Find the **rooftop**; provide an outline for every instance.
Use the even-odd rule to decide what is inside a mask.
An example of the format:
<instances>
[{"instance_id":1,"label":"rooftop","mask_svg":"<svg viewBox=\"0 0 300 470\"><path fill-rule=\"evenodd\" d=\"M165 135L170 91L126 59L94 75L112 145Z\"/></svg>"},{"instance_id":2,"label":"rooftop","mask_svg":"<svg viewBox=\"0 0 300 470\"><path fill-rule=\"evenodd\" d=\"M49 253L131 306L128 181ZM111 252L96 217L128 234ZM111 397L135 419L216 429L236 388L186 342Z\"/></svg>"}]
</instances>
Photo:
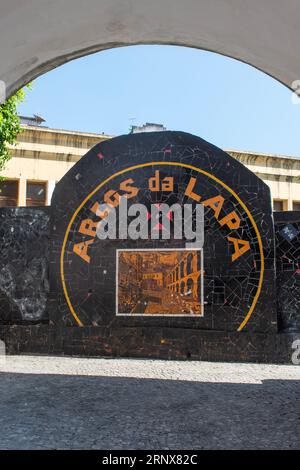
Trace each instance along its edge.
<instances>
[{"instance_id":1,"label":"rooftop","mask_svg":"<svg viewBox=\"0 0 300 470\"><path fill-rule=\"evenodd\" d=\"M51 128L40 124L47 122L40 116L34 115L30 117L26 116L19 116L21 121L21 127L24 129L29 129L34 131L75 135L86 137L100 137L109 139L115 137L115 136L103 133L97 133L71 130L56 128ZM240 155L242 156L246 155L255 157L259 156L265 158L295 160L299 160L300 156L293 156L278 154L271 154L262 152L230 149L222 149L228 153L236 156ZM167 129L163 124L151 123L147 122L140 126L132 126L130 133L135 133L159 131L163 131Z\"/></svg>"}]
</instances>

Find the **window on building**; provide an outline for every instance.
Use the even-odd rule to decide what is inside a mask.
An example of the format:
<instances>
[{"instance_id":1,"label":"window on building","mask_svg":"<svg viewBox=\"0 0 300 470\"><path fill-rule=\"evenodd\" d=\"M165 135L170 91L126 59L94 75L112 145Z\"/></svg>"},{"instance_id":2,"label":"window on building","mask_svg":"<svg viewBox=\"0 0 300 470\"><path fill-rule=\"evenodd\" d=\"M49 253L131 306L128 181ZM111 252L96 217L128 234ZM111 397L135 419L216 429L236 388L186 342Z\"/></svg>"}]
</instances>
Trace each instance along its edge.
<instances>
[{"instance_id":1,"label":"window on building","mask_svg":"<svg viewBox=\"0 0 300 470\"><path fill-rule=\"evenodd\" d=\"M46 205L46 182L41 182L27 181L26 194L26 206L41 206Z\"/></svg>"},{"instance_id":2,"label":"window on building","mask_svg":"<svg viewBox=\"0 0 300 470\"><path fill-rule=\"evenodd\" d=\"M293 201L293 210L296 211L300 211L300 201Z\"/></svg>"},{"instance_id":3,"label":"window on building","mask_svg":"<svg viewBox=\"0 0 300 470\"><path fill-rule=\"evenodd\" d=\"M273 210L276 211L282 211L287 210L287 201L283 200L273 200Z\"/></svg>"},{"instance_id":4,"label":"window on building","mask_svg":"<svg viewBox=\"0 0 300 470\"><path fill-rule=\"evenodd\" d=\"M0 181L0 207L13 206L17 206L18 204L18 199L19 185L17 180L2 180L4 181Z\"/></svg>"}]
</instances>

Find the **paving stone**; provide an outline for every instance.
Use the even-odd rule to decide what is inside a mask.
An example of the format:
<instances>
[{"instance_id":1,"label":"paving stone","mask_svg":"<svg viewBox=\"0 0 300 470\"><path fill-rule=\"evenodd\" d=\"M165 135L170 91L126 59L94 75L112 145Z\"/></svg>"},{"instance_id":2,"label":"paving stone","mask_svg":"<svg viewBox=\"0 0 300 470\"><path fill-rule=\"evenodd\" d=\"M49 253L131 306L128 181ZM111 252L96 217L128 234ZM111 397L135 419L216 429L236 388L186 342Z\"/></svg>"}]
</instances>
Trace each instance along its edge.
<instances>
[{"instance_id":1,"label":"paving stone","mask_svg":"<svg viewBox=\"0 0 300 470\"><path fill-rule=\"evenodd\" d=\"M0 391L2 399L0 405L0 449L209 449L299 449L300 417L299 385L300 375L299 366L280 366L199 362L169 362L158 360L97 359L17 356L7 358L6 363L0 365Z\"/></svg>"}]
</instances>

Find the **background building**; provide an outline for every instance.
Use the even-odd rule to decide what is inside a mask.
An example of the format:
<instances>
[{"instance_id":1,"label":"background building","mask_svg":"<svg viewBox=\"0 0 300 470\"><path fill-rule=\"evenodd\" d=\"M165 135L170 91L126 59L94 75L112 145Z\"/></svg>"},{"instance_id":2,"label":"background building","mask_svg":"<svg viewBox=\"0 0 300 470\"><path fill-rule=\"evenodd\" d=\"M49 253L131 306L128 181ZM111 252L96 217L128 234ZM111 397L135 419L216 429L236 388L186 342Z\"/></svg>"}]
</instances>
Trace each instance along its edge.
<instances>
[{"instance_id":1,"label":"background building","mask_svg":"<svg viewBox=\"0 0 300 470\"><path fill-rule=\"evenodd\" d=\"M16 147L12 147L13 158L7 164L5 169L1 173L6 179L0 183L0 206L20 206L49 205L55 185L74 164L92 147L100 141L110 137L106 135L80 132L49 128L40 124L45 121L36 115L34 118L21 117L22 131L18 138L18 143Z\"/></svg>"},{"instance_id":2,"label":"background building","mask_svg":"<svg viewBox=\"0 0 300 470\"><path fill-rule=\"evenodd\" d=\"M23 131L19 136L17 146L12 148L13 157L8 163L2 174L6 179L0 183L0 206L20 206L49 205L55 185L64 175L89 149L102 140L113 137L108 135L49 128L43 125L45 121L39 116L33 117L21 117ZM288 210L300 210L300 159L293 157L250 152L229 150L225 149L229 154L241 162L263 180L270 187L273 201L273 207L275 211ZM132 132L160 130L165 129L162 125L148 124L141 126L133 126Z\"/></svg>"}]
</instances>

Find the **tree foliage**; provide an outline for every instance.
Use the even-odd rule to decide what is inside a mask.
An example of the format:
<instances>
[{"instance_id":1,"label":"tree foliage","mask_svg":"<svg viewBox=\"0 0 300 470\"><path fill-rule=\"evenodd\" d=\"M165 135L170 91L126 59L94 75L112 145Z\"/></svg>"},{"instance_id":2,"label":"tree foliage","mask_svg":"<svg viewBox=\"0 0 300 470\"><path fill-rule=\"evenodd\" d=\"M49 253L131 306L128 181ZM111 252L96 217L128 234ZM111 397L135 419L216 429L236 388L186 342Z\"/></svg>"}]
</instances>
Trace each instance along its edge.
<instances>
[{"instance_id":1,"label":"tree foliage","mask_svg":"<svg viewBox=\"0 0 300 470\"><path fill-rule=\"evenodd\" d=\"M25 98L25 89L20 89L17 93L8 99L2 104L0 106L0 171L3 169L8 160L12 157L11 152L9 146L16 144L18 135L21 131L20 120L17 111L18 106Z\"/></svg>"}]
</instances>

